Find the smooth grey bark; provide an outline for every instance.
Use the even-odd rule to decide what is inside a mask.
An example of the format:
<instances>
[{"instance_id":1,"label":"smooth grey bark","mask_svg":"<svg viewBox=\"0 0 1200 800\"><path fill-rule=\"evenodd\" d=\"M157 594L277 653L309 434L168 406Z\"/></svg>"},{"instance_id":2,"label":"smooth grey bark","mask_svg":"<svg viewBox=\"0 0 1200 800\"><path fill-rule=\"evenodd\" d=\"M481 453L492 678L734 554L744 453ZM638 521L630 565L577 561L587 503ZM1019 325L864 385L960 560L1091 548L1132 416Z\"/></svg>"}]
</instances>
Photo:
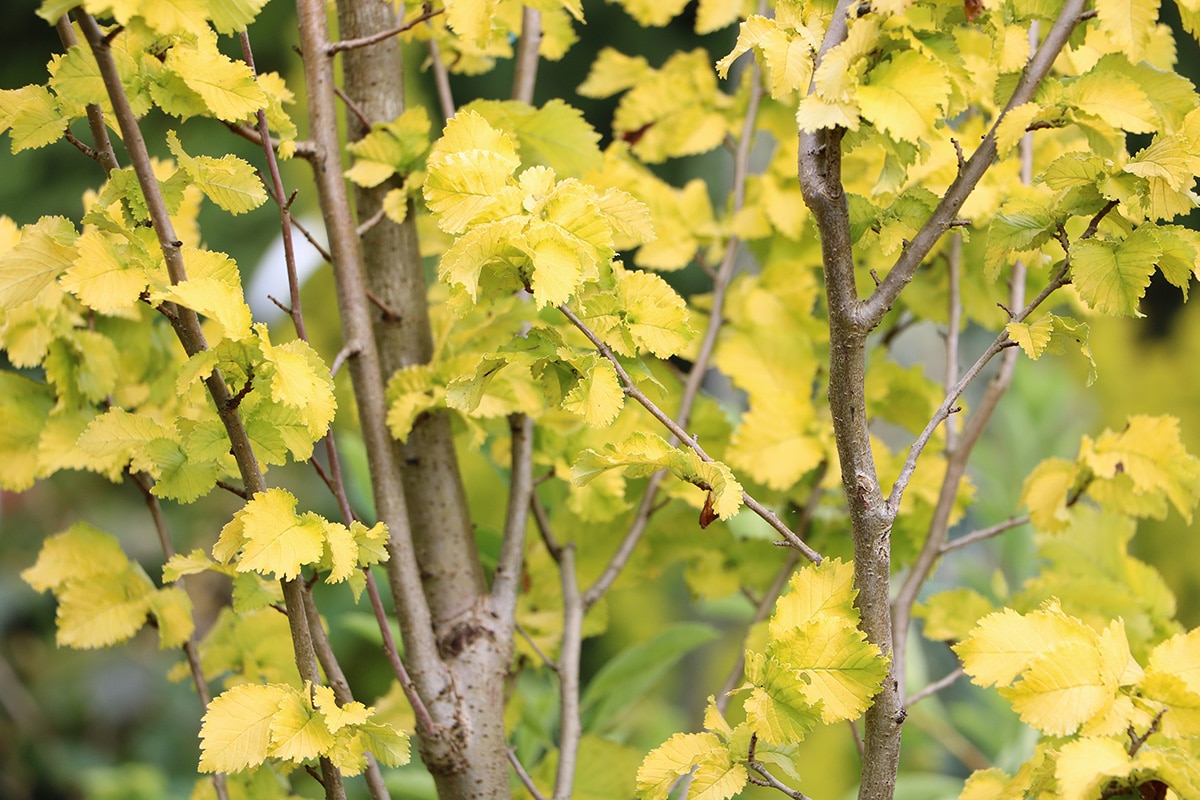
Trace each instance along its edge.
<instances>
[{"instance_id":1,"label":"smooth grey bark","mask_svg":"<svg viewBox=\"0 0 1200 800\"><path fill-rule=\"evenodd\" d=\"M412 557L409 571L388 570L401 622L407 661L414 683L433 724L418 726L419 749L443 799L500 800L510 796L503 715L503 689L512 650L512 608L495 608L487 593L447 416L437 412L419 417L406 443L366 436L368 451L385 447L391 452L372 457L372 478L376 483L376 501L393 534L393 552ZM338 210L338 236L356 240L345 252L356 261L345 266L362 277L365 303L354 303L355 345L365 337L376 355L367 374L354 382L361 416L379 420L387 411L380 389L398 368L428 362L432 353L425 280L412 213L401 226L379 215L384 195L398 183L387 183L371 189L355 188L353 196L361 231ZM347 125L351 141L367 133L360 116L370 123L391 121L404 110L403 68L398 40L393 37L342 52L345 95L352 106ZM341 40L360 39L396 27L393 4L376 0L343 0L336 5ZM312 53L306 43L305 59L331 59L328 50ZM373 386L367 398L359 394L359 381ZM338 193L331 174L322 191ZM375 474L376 463L400 478ZM338 173L337 181L347 204L350 200Z\"/></svg>"}]
</instances>

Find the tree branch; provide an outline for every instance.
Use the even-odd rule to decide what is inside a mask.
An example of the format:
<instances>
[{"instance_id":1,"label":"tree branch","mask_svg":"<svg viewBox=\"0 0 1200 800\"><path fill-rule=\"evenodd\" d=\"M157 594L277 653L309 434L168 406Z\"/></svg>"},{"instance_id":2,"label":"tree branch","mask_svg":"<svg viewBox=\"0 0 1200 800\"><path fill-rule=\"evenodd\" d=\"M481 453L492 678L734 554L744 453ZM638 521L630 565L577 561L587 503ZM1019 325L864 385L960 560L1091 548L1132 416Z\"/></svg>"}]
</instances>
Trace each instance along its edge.
<instances>
[{"instance_id":1,"label":"tree branch","mask_svg":"<svg viewBox=\"0 0 1200 800\"><path fill-rule=\"evenodd\" d=\"M445 8L433 9L430 4L425 3L422 14L412 20L389 29L367 36L335 42L328 44L325 49L326 54L331 56L344 51L366 47L379 43L405 32L430 19L444 12Z\"/></svg>"},{"instance_id":2,"label":"tree branch","mask_svg":"<svg viewBox=\"0 0 1200 800\"><path fill-rule=\"evenodd\" d=\"M437 696L445 687L428 605L423 592L410 532L403 483L392 449L392 438L385 419L387 405L359 253L357 237L343 178L336 118L333 111L336 105L332 66L326 57L305 57L304 62L310 124L317 154L313 161L320 203L330 243L344 340L357 342L358 350L349 363L370 468L377 512L390 529L388 575L409 654L419 664L415 681L423 697ZM301 45L305 53L322 54L328 41L325 3L320 0L297 0Z\"/></svg>"},{"instance_id":3,"label":"tree branch","mask_svg":"<svg viewBox=\"0 0 1200 800\"><path fill-rule=\"evenodd\" d=\"M977 149L965 163L929 218L905 248L878 288L862 305L862 322L872 328L879 322L941 236L951 225L968 196L991 165L997 153L995 130L1009 110L1031 100L1038 86L1048 73L1073 30L1083 19L1085 0L1066 0L1058 17L1053 24L1041 46L1028 63L1012 96Z\"/></svg>"},{"instance_id":4,"label":"tree branch","mask_svg":"<svg viewBox=\"0 0 1200 800\"><path fill-rule=\"evenodd\" d=\"M522 28L516 56L514 60L514 78L512 96L514 100L528 104L533 103L539 60L539 48L543 36L541 24L541 11L525 4L522 11Z\"/></svg>"},{"instance_id":5,"label":"tree branch","mask_svg":"<svg viewBox=\"0 0 1200 800\"><path fill-rule=\"evenodd\" d=\"M507 516L503 533L500 554L493 581L491 596L494 607L509 618L514 614L523 561L526 534L533 490L532 463L533 441L533 421L525 414L514 414L509 417L511 437L511 467Z\"/></svg>"},{"instance_id":6,"label":"tree branch","mask_svg":"<svg viewBox=\"0 0 1200 800\"><path fill-rule=\"evenodd\" d=\"M597 349L613 366L623 386L624 392L645 408L677 438L696 453L704 461L713 461L696 440L640 390L608 346L575 314L563 304L559 309L592 343ZM742 497L743 502L779 533L789 545L796 548L813 563L819 563L823 560L821 555L804 542L771 511L743 490Z\"/></svg>"},{"instance_id":7,"label":"tree branch","mask_svg":"<svg viewBox=\"0 0 1200 800\"><path fill-rule=\"evenodd\" d=\"M582 623L586 608L580 595L576 570L574 543L569 543L562 548L559 566L563 599L563 628L557 672L560 686L560 716L559 759L556 772L553 800L569 800L572 792L582 728L580 713L580 683L579 674L582 640Z\"/></svg>"},{"instance_id":8,"label":"tree branch","mask_svg":"<svg viewBox=\"0 0 1200 800\"><path fill-rule=\"evenodd\" d=\"M90 155L100 163L107 175L120 166L112 144L102 110L98 104L90 103L84 106L93 143ZM56 22L56 29L63 45L68 49L78 44L68 16L64 13Z\"/></svg>"},{"instance_id":9,"label":"tree branch","mask_svg":"<svg viewBox=\"0 0 1200 800\"><path fill-rule=\"evenodd\" d=\"M1028 514L1023 514L982 529L977 530L952 540L947 541L940 547L940 552L944 554L988 539L1029 522L1030 518Z\"/></svg>"},{"instance_id":10,"label":"tree branch","mask_svg":"<svg viewBox=\"0 0 1200 800\"><path fill-rule=\"evenodd\" d=\"M910 708L921 700L933 695L939 691L952 685L965 674L964 669L960 666L942 678L930 684L908 697L906 701L906 707Z\"/></svg>"}]
</instances>

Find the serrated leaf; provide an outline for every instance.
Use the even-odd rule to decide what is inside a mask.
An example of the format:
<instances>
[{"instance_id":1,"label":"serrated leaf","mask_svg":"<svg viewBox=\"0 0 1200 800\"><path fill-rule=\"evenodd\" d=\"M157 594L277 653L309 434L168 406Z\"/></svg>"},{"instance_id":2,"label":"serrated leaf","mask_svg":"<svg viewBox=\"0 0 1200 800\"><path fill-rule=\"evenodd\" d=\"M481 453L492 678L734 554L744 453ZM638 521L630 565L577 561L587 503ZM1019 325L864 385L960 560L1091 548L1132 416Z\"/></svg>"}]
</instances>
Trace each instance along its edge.
<instances>
[{"instance_id":1,"label":"serrated leaf","mask_svg":"<svg viewBox=\"0 0 1200 800\"><path fill-rule=\"evenodd\" d=\"M858 610L852 605L858 591L853 586L854 574L853 564L837 558L827 558L819 565L806 567L795 572L789 580L789 591L776 602L774 613L770 622L770 634L772 638L780 638L790 631L822 616L835 616L844 620L851 626L857 625L859 617Z\"/></svg>"},{"instance_id":2,"label":"serrated leaf","mask_svg":"<svg viewBox=\"0 0 1200 800\"><path fill-rule=\"evenodd\" d=\"M2 371L0 375L0 417L5 421L0 427L0 487L13 491L22 491L32 486L39 473L39 442L50 412L55 405L55 394L52 388L10 371Z\"/></svg>"},{"instance_id":3,"label":"serrated leaf","mask_svg":"<svg viewBox=\"0 0 1200 800\"><path fill-rule=\"evenodd\" d=\"M67 127L67 119L59 111L54 98L45 87L38 85L29 85L18 89L0 90L0 133L9 130L11 142L11 150L15 154L23 150L40 148L62 138Z\"/></svg>"},{"instance_id":4,"label":"serrated leaf","mask_svg":"<svg viewBox=\"0 0 1200 800\"><path fill-rule=\"evenodd\" d=\"M94 419L78 440L77 445L83 452L97 458L115 458L119 452L122 461L129 460L133 469L151 471L156 467L148 452L149 445L157 439L173 439L174 432L151 418L131 413L118 408L110 408L107 412Z\"/></svg>"},{"instance_id":5,"label":"serrated leaf","mask_svg":"<svg viewBox=\"0 0 1200 800\"><path fill-rule=\"evenodd\" d=\"M914 49L899 53L873 69L867 76L867 82L859 87L855 96L863 118L893 139L917 143L932 131L932 121L940 118L940 109L946 105L950 92L949 83L944 69Z\"/></svg>"},{"instance_id":6,"label":"serrated leaf","mask_svg":"<svg viewBox=\"0 0 1200 800\"><path fill-rule=\"evenodd\" d=\"M266 762L270 743L270 727L272 719L284 697L294 690L284 685L272 684L242 684L228 689L213 699L206 710L200 732L201 754L198 769L202 772L237 772Z\"/></svg>"},{"instance_id":7,"label":"serrated leaf","mask_svg":"<svg viewBox=\"0 0 1200 800\"><path fill-rule=\"evenodd\" d=\"M179 75L185 84L199 96L214 116L224 121L235 122L254 115L259 109L266 106L266 97L258 86L250 69L244 62L235 62L218 51L214 42L206 46L192 46L176 45L167 52L164 66Z\"/></svg>"},{"instance_id":8,"label":"serrated leaf","mask_svg":"<svg viewBox=\"0 0 1200 800\"><path fill-rule=\"evenodd\" d=\"M747 652L745 666L746 680L752 688L743 703L747 721L756 735L765 743L779 745L801 741L821 720L820 702L815 703L805 692L805 683L799 672L780 660L757 652Z\"/></svg>"},{"instance_id":9,"label":"serrated leaf","mask_svg":"<svg viewBox=\"0 0 1200 800\"><path fill-rule=\"evenodd\" d=\"M582 96L592 98L606 98L633 87L647 74L650 68L646 59L640 56L627 56L610 47L605 47L600 50L592 64L587 79L575 89Z\"/></svg>"},{"instance_id":10,"label":"serrated leaf","mask_svg":"<svg viewBox=\"0 0 1200 800\"><path fill-rule=\"evenodd\" d=\"M1016 322L1010 322L1005 328L1010 339L1018 344L1028 357L1034 360L1039 359L1050 340L1054 328L1052 315L1045 315L1034 323Z\"/></svg>"},{"instance_id":11,"label":"serrated leaf","mask_svg":"<svg viewBox=\"0 0 1200 800\"><path fill-rule=\"evenodd\" d=\"M189 640L194 630L194 621L192 615L192 603L190 597L181 587L167 587L154 592L148 596L148 608L157 623L160 650L180 647Z\"/></svg>"},{"instance_id":12,"label":"serrated leaf","mask_svg":"<svg viewBox=\"0 0 1200 800\"><path fill-rule=\"evenodd\" d=\"M324 715L314 710L308 696L290 688L280 698L277 710L270 719L269 728L270 744L268 754L272 757L299 764L307 759L314 759L327 752L334 742L334 738L325 724Z\"/></svg>"},{"instance_id":13,"label":"serrated leaf","mask_svg":"<svg viewBox=\"0 0 1200 800\"><path fill-rule=\"evenodd\" d=\"M226 155L219 158L207 156L190 156L183 149L175 132L167 131L168 146L193 185L198 188L219 207L235 215L247 212L260 206L267 198L267 194L254 168L247 162L233 155Z\"/></svg>"},{"instance_id":14,"label":"serrated leaf","mask_svg":"<svg viewBox=\"0 0 1200 800\"><path fill-rule=\"evenodd\" d=\"M1138 229L1120 243L1092 238L1073 242L1070 248L1071 278L1081 297L1096 311L1106 314L1141 317L1137 304L1145 292L1161 252L1157 242L1150 232Z\"/></svg>"},{"instance_id":15,"label":"serrated leaf","mask_svg":"<svg viewBox=\"0 0 1200 800\"><path fill-rule=\"evenodd\" d=\"M563 409L582 417L589 426L599 428L609 425L617 416L624 404L624 394L614 366L605 358L596 354L580 375L575 385L565 396L562 403Z\"/></svg>"},{"instance_id":16,"label":"serrated leaf","mask_svg":"<svg viewBox=\"0 0 1200 800\"><path fill-rule=\"evenodd\" d=\"M134 306L150 282L135 253L117 238L95 229L88 229L76 240L77 258L59 279L60 286L80 299L84 304L99 312L109 314Z\"/></svg>"},{"instance_id":17,"label":"serrated leaf","mask_svg":"<svg viewBox=\"0 0 1200 800\"><path fill-rule=\"evenodd\" d=\"M442 135L427 158L427 174L424 186L426 204L436 217L440 228L447 233L463 233L470 224L479 220L504 203L502 190L509 186L513 174L520 164L515 145L507 135L495 129L477 112L466 111L449 120Z\"/></svg>"},{"instance_id":18,"label":"serrated leaf","mask_svg":"<svg viewBox=\"0 0 1200 800\"><path fill-rule=\"evenodd\" d=\"M654 274L638 271L624 271L619 274L616 290L624 322L635 344L661 358L666 358L679 352L695 334L689 325L686 303L663 279Z\"/></svg>"},{"instance_id":19,"label":"serrated leaf","mask_svg":"<svg viewBox=\"0 0 1200 800\"><path fill-rule=\"evenodd\" d=\"M801 675L800 690L812 706L819 706L822 721L826 724L858 718L870 705L887 674L888 662L874 644L869 643L861 630L842 616L821 615L787 631L779 637L769 640L768 653Z\"/></svg>"},{"instance_id":20,"label":"serrated leaf","mask_svg":"<svg viewBox=\"0 0 1200 800\"><path fill-rule=\"evenodd\" d=\"M282 489L275 488L255 494L235 519L240 523L243 542L237 566L239 572L254 571L264 575L273 575L281 579L295 579L303 566L320 561L324 548L324 533L321 519L310 513L299 516L295 513L296 497ZM226 560L213 551L218 560Z\"/></svg>"},{"instance_id":21,"label":"serrated leaf","mask_svg":"<svg viewBox=\"0 0 1200 800\"><path fill-rule=\"evenodd\" d=\"M1135 133L1152 133L1157 126L1157 114L1140 85L1133 79L1100 67L1072 80L1066 87L1064 94L1065 100L1084 113L1098 118L1111 125Z\"/></svg>"},{"instance_id":22,"label":"serrated leaf","mask_svg":"<svg viewBox=\"0 0 1200 800\"><path fill-rule=\"evenodd\" d=\"M1133 766L1132 760L1123 743L1113 739L1094 737L1084 737L1064 744L1059 754L1055 768L1055 776L1063 790L1061 796L1065 800L1084 800L1093 796L1113 778L1126 777Z\"/></svg>"},{"instance_id":23,"label":"serrated leaf","mask_svg":"<svg viewBox=\"0 0 1200 800\"><path fill-rule=\"evenodd\" d=\"M82 649L105 647L128 640L145 624L154 587L142 571L127 563L127 568L119 572L105 574L101 580L69 580L55 593L58 599L56 640L59 645Z\"/></svg>"},{"instance_id":24,"label":"serrated leaf","mask_svg":"<svg viewBox=\"0 0 1200 800\"><path fill-rule=\"evenodd\" d=\"M1110 676L1096 643L1083 637L1076 636L1056 643L1030 659L1017 682L1010 687L1002 687L999 692L1009 701L1025 723L1052 736L1070 735L1115 700L1116 680Z\"/></svg>"},{"instance_id":25,"label":"serrated leaf","mask_svg":"<svg viewBox=\"0 0 1200 800\"><path fill-rule=\"evenodd\" d=\"M1085 436L1081 444L1079 461L1100 478L1114 481L1127 479L1132 482L1132 492L1138 495L1166 496L1184 518L1190 521L1192 512L1200 498L1200 461L1186 451L1180 439L1179 422L1175 417L1136 415L1130 418L1125 429L1118 432L1106 430L1094 441Z\"/></svg>"},{"instance_id":26,"label":"serrated leaf","mask_svg":"<svg viewBox=\"0 0 1200 800\"><path fill-rule=\"evenodd\" d=\"M80 522L44 541L34 565L21 572L21 578L37 592L56 590L71 581L87 581L97 576L120 573L128 567L128 559L116 538L84 522Z\"/></svg>"},{"instance_id":27,"label":"serrated leaf","mask_svg":"<svg viewBox=\"0 0 1200 800\"><path fill-rule=\"evenodd\" d=\"M1040 609L1023 616L1012 609L1005 609L982 618L968 638L953 647L973 683L981 686L1008 685L1024 672L1033 661L1059 644L1076 640L1091 642L1094 649L1097 635L1080 621L1063 613L1057 603L1050 603Z\"/></svg>"},{"instance_id":28,"label":"serrated leaf","mask_svg":"<svg viewBox=\"0 0 1200 800\"><path fill-rule=\"evenodd\" d=\"M522 163L525 167L540 165L548 167L560 175L576 176L601 168L602 156L598 146L600 136L585 119L582 112L555 97L539 108L515 101L475 101L464 108L481 113L492 126L507 133L518 143Z\"/></svg>"},{"instance_id":29,"label":"serrated leaf","mask_svg":"<svg viewBox=\"0 0 1200 800\"><path fill-rule=\"evenodd\" d=\"M758 15L752 15L742 22L734 49L716 64L718 75L726 79L731 64L745 52L755 49L762 53L772 97L779 100L795 91L806 90L811 79L813 67L814 42L809 38L784 29L776 20Z\"/></svg>"},{"instance_id":30,"label":"serrated leaf","mask_svg":"<svg viewBox=\"0 0 1200 800\"><path fill-rule=\"evenodd\" d=\"M76 254L74 244L76 237L74 225L63 217L42 217L36 224L22 228L21 240L0 257L0 310L7 310L35 298L75 261Z\"/></svg>"},{"instance_id":31,"label":"serrated leaf","mask_svg":"<svg viewBox=\"0 0 1200 800\"><path fill-rule=\"evenodd\" d=\"M678 777L689 772L714 752L727 751L718 737L710 733L677 733L647 755L638 770L637 777L638 796L644 800L666 800L670 789Z\"/></svg>"}]
</instances>

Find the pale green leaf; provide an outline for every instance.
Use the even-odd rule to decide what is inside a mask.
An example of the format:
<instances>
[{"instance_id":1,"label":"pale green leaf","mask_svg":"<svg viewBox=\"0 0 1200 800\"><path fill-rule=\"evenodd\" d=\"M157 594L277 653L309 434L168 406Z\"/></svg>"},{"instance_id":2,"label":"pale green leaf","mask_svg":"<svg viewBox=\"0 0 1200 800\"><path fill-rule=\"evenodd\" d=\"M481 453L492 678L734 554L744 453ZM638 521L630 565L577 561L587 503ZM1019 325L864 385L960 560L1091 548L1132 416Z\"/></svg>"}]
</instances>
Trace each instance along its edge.
<instances>
[{"instance_id":1,"label":"pale green leaf","mask_svg":"<svg viewBox=\"0 0 1200 800\"><path fill-rule=\"evenodd\" d=\"M23 228L20 241L0 256L0 310L7 310L35 298L73 263L76 257L75 243L76 237L74 225L67 219L60 217L42 217L36 224Z\"/></svg>"}]
</instances>

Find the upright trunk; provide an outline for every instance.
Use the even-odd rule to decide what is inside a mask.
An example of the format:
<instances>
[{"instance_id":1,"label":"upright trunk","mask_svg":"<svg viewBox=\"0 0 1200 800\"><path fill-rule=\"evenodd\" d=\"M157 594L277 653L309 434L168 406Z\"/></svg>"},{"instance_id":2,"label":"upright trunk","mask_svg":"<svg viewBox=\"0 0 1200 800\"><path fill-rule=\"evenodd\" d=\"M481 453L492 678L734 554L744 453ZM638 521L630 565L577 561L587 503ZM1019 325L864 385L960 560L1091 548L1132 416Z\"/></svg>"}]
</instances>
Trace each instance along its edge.
<instances>
[{"instance_id":1,"label":"upright trunk","mask_svg":"<svg viewBox=\"0 0 1200 800\"><path fill-rule=\"evenodd\" d=\"M499 800L510 797L503 716L504 681L511 656L512 615L492 608L476 547L448 419L437 412L418 418L406 444L391 441L391 461L398 465L402 480L407 534L415 558L432 636L405 636L406 660L433 723L433 730L419 730L421 755L436 781L440 797L450 800ZM386 381L399 368L428 362L432 353L432 337L426 303L426 284L412 213L403 225L381 217L359 235L360 266L371 301L371 323L381 381ZM353 105L347 128L351 141L367 133L358 115L372 123L392 121L405 109L403 66L398 40L394 37L342 52L345 94ZM383 0L338 0L337 7L340 40L357 39L396 27L393 3ZM399 183L387 183L370 189L356 188L353 194L359 226L376 219L385 194ZM403 587L392 572L393 593L399 597L413 587ZM325 57L306 49L305 58Z\"/></svg>"}]
</instances>

